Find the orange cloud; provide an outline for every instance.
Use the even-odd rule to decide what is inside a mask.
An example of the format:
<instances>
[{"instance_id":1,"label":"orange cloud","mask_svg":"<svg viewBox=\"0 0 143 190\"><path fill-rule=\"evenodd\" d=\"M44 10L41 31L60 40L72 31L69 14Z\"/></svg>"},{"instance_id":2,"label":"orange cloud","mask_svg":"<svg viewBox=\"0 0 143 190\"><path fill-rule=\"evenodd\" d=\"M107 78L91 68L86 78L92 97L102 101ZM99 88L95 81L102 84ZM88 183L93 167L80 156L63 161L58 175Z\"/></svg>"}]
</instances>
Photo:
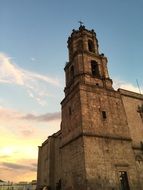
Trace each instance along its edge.
<instances>
[{"instance_id":1,"label":"orange cloud","mask_svg":"<svg viewBox=\"0 0 143 190\"><path fill-rule=\"evenodd\" d=\"M0 162L0 179L2 179L6 181L10 181L11 178L14 181L12 182L26 181L30 181L34 179L36 179L37 166L37 162L36 158L35 160L28 160L24 159L26 160L17 160L17 162Z\"/></svg>"},{"instance_id":2,"label":"orange cloud","mask_svg":"<svg viewBox=\"0 0 143 190\"><path fill-rule=\"evenodd\" d=\"M13 181L17 181L24 180L30 181L36 178L36 167L34 164L38 162L33 160L37 160L38 152L38 146L50 135L58 130L60 125L60 113L35 114L28 114L14 110L4 108L0 108L0 129L1 133L0 144L0 179L5 180L9 180L13 179Z\"/></svg>"}]
</instances>

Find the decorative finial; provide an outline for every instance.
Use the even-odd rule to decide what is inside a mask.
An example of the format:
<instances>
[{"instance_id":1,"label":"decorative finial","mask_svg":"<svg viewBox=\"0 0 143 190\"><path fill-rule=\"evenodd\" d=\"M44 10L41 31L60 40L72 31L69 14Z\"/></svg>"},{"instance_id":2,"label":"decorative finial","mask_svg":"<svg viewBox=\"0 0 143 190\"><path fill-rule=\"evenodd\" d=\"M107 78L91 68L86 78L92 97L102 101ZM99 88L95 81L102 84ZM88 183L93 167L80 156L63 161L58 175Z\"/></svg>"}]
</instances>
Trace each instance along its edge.
<instances>
[{"instance_id":1,"label":"decorative finial","mask_svg":"<svg viewBox=\"0 0 143 190\"><path fill-rule=\"evenodd\" d=\"M78 22L80 25L80 27L83 26L84 23L82 21L78 21Z\"/></svg>"}]
</instances>

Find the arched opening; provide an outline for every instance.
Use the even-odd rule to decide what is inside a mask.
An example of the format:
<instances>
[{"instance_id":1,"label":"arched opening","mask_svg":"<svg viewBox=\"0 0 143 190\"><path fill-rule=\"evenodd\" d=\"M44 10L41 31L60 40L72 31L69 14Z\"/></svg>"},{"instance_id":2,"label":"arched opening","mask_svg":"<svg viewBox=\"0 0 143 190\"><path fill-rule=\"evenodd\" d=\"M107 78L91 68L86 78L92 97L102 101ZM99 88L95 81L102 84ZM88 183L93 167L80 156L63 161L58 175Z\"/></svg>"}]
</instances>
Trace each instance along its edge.
<instances>
[{"instance_id":1,"label":"arched opening","mask_svg":"<svg viewBox=\"0 0 143 190\"><path fill-rule=\"evenodd\" d=\"M93 41L89 40L88 41L88 49L89 51L94 53L95 51Z\"/></svg>"},{"instance_id":2,"label":"arched opening","mask_svg":"<svg viewBox=\"0 0 143 190\"><path fill-rule=\"evenodd\" d=\"M91 61L91 71L93 76L99 77L100 76L99 71L98 63L95 61Z\"/></svg>"}]
</instances>

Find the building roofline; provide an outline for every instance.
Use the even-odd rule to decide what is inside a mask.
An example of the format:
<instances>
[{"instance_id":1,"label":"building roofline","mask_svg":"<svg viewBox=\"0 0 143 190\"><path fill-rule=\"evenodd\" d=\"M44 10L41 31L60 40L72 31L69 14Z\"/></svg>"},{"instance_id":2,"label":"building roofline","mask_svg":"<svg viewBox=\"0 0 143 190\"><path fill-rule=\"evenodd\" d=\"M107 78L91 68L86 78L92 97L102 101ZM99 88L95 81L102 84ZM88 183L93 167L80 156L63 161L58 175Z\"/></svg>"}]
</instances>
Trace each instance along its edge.
<instances>
[{"instance_id":1,"label":"building roofline","mask_svg":"<svg viewBox=\"0 0 143 190\"><path fill-rule=\"evenodd\" d=\"M53 135L48 136L46 140L42 143L42 146L48 143L50 137L51 138L56 138L61 135L61 130L57 131L58 132L51 134Z\"/></svg>"},{"instance_id":2,"label":"building roofline","mask_svg":"<svg viewBox=\"0 0 143 190\"><path fill-rule=\"evenodd\" d=\"M134 98L143 100L143 94L142 94L135 92L124 89L119 88L118 90L120 93L122 95Z\"/></svg>"}]
</instances>

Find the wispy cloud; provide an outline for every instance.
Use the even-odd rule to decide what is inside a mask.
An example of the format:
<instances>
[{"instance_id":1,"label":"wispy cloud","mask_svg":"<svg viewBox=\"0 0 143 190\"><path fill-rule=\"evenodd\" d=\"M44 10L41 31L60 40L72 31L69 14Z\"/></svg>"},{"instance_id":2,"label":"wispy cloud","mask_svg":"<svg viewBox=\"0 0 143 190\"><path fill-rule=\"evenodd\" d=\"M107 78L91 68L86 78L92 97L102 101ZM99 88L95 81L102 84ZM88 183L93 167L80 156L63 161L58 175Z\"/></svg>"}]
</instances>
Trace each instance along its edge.
<instances>
[{"instance_id":1,"label":"wispy cloud","mask_svg":"<svg viewBox=\"0 0 143 190\"><path fill-rule=\"evenodd\" d=\"M60 112L57 112L53 113L48 113L41 115L28 114L20 118L23 119L30 120L41 121L45 122L53 120L60 120L60 114L61 116Z\"/></svg>"},{"instance_id":2,"label":"wispy cloud","mask_svg":"<svg viewBox=\"0 0 143 190\"><path fill-rule=\"evenodd\" d=\"M23 139L28 139L26 140L34 139L40 140L40 135L42 140L44 136L45 138L46 137L51 134L59 130L60 126L61 116L60 118L61 113L60 112L48 113L43 114L27 113L17 111L12 109L0 108L0 128L1 134L0 143L1 141L3 145L5 143L4 140L4 139L10 136L11 139L16 138L20 140L20 138Z\"/></svg>"},{"instance_id":3,"label":"wispy cloud","mask_svg":"<svg viewBox=\"0 0 143 190\"><path fill-rule=\"evenodd\" d=\"M132 84L125 81L119 80L120 79L115 79L114 81L114 85L113 85L115 89L121 88L127 90L135 92L140 93L140 91L143 93L143 88L140 88L140 90L139 89L137 85L136 86Z\"/></svg>"},{"instance_id":4,"label":"wispy cloud","mask_svg":"<svg viewBox=\"0 0 143 190\"><path fill-rule=\"evenodd\" d=\"M33 160L23 159L19 159L17 160L18 164L15 162L10 161L8 162L9 161L0 162L0 179L3 179L5 181L9 181L13 180L15 182L23 181L23 179L27 179L25 180L30 181L33 179L36 179L37 164L35 163L37 163L37 159Z\"/></svg>"},{"instance_id":5,"label":"wispy cloud","mask_svg":"<svg viewBox=\"0 0 143 190\"><path fill-rule=\"evenodd\" d=\"M19 132L23 137L30 138L35 135L36 130L37 129L32 126L33 125L24 124L20 124L16 127L16 125L14 128L17 128L17 132Z\"/></svg>"},{"instance_id":6,"label":"wispy cloud","mask_svg":"<svg viewBox=\"0 0 143 190\"><path fill-rule=\"evenodd\" d=\"M0 159L5 159L11 157L8 155L0 155Z\"/></svg>"},{"instance_id":7,"label":"wispy cloud","mask_svg":"<svg viewBox=\"0 0 143 190\"><path fill-rule=\"evenodd\" d=\"M4 53L0 53L0 83L5 83L17 85L22 86L25 88L30 97L35 99L39 104L43 105L47 102L44 101L45 97L50 96L52 95L47 91L47 87L50 85L52 85L56 87L59 87L60 85L58 80L54 78L53 78L43 75L33 72L26 70L17 66L12 60L12 59L5 54Z\"/></svg>"},{"instance_id":8,"label":"wispy cloud","mask_svg":"<svg viewBox=\"0 0 143 190\"><path fill-rule=\"evenodd\" d=\"M36 163L34 166L34 164L30 165L25 165L13 163L5 162L3 162L2 165L3 166L7 168L8 169L21 170L37 171Z\"/></svg>"},{"instance_id":9,"label":"wispy cloud","mask_svg":"<svg viewBox=\"0 0 143 190\"><path fill-rule=\"evenodd\" d=\"M0 120L26 120L37 121L42 122L46 122L54 120L60 120L61 116L61 113L59 112L50 113L42 114L32 114L30 113L26 114L22 112L18 112L18 111L12 109L0 108Z\"/></svg>"},{"instance_id":10,"label":"wispy cloud","mask_svg":"<svg viewBox=\"0 0 143 190\"><path fill-rule=\"evenodd\" d=\"M17 119L22 117L24 113L16 111L16 110L5 108L1 107L0 110L0 120L6 120L4 119L8 120Z\"/></svg>"},{"instance_id":11,"label":"wispy cloud","mask_svg":"<svg viewBox=\"0 0 143 190\"><path fill-rule=\"evenodd\" d=\"M36 60L36 58L32 57L29 59L33 62L37 61Z\"/></svg>"}]
</instances>

